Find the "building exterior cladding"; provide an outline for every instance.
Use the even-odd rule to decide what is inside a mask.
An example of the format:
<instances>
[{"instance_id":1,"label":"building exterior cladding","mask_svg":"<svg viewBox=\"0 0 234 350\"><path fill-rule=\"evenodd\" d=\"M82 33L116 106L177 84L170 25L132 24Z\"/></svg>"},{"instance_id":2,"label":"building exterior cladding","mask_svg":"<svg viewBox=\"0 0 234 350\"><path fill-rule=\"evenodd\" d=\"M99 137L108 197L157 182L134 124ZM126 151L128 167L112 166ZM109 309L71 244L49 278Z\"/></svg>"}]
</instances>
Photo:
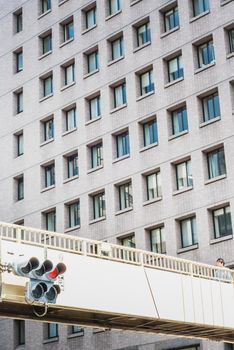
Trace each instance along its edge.
<instances>
[{"instance_id":1,"label":"building exterior cladding","mask_svg":"<svg viewBox=\"0 0 234 350\"><path fill-rule=\"evenodd\" d=\"M46 1L34 0L0 0L0 114L1 122L0 139L1 159L0 191L3 199L0 204L1 220L101 240L134 246L213 264L221 255L230 266L234 265L232 225L234 218L234 117L234 2L229 0L196 1L136 0L117 1L57 0ZM184 348L194 350L233 350L233 345L203 341L126 332L98 331L87 329L72 333L69 327L60 325L48 335L47 325L33 322L25 322L25 341L16 321L1 319L0 324L0 348L6 350L18 347L28 349L135 349L153 350Z\"/></svg>"}]
</instances>

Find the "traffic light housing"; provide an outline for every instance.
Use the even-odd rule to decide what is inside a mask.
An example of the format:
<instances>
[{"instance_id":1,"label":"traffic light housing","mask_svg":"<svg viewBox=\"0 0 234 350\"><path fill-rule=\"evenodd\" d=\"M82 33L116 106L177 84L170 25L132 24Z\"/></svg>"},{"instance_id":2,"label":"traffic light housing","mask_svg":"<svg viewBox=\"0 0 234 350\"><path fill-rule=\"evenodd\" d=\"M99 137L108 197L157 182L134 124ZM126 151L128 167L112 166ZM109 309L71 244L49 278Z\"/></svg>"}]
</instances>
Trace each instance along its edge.
<instances>
[{"instance_id":1,"label":"traffic light housing","mask_svg":"<svg viewBox=\"0 0 234 350\"><path fill-rule=\"evenodd\" d=\"M31 257L30 259L24 261L18 262L13 263L13 270L16 275L21 276L28 277L29 281L26 286L26 295L27 300L31 301L35 301L45 303L51 303L55 304L57 299L58 294L60 294L61 290L60 285L56 284L56 280L58 276L65 273L66 267L64 263L60 262L54 266L52 262L47 259L40 263L39 259L35 257Z\"/></svg>"}]
</instances>

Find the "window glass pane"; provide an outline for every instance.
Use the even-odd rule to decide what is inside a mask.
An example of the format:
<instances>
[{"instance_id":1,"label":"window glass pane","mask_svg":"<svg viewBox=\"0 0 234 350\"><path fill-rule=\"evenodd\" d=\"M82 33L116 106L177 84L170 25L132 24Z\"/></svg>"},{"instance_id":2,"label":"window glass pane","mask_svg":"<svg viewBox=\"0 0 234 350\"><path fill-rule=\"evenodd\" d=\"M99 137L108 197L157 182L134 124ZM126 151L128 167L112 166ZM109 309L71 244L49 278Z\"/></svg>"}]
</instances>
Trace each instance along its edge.
<instances>
[{"instance_id":1,"label":"window glass pane","mask_svg":"<svg viewBox=\"0 0 234 350\"><path fill-rule=\"evenodd\" d=\"M100 106L100 96L98 96L89 101L90 115L90 120L94 119L100 116L101 115Z\"/></svg>"},{"instance_id":2,"label":"window glass pane","mask_svg":"<svg viewBox=\"0 0 234 350\"><path fill-rule=\"evenodd\" d=\"M183 71L182 56L179 56L175 58L168 62L169 74L169 81L172 81L177 79L183 77Z\"/></svg>"},{"instance_id":3,"label":"window glass pane","mask_svg":"<svg viewBox=\"0 0 234 350\"><path fill-rule=\"evenodd\" d=\"M141 94L142 95L146 94L154 90L154 85L152 77L152 71L150 71L145 73L140 76Z\"/></svg>"},{"instance_id":4,"label":"window glass pane","mask_svg":"<svg viewBox=\"0 0 234 350\"><path fill-rule=\"evenodd\" d=\"M130 153L129 142L129 137L128 133L123 133L125 134L118 135L117 138L117 157L120 157L126 155Z\"/></svg>"},{"instance_id":5,"label":"window glass pane","mask_svg":"<svg viewBox=\"0 0 234 350\"><path fill-rule=\"evenodd\" d=\"M43 54L44 54L52 50L52 38L51 34L47 35L46 37L42 38Z\"/></svg>"},{"instance_id":6,"label":"window glass pane","mask_svg":"<svg viewBox=\"0 0 234 350\"><path fill-rule=\"evenodd\" d=\"M233 29L228 32L229 40L230 49L230 53L234 52L234 29Z\"/></svg>"},{"instance_id":7,"label":"window glass pane","mask_svg":"<svg viewBox=\"0 0 234 350\"><path fill-rule=\"evenodd\" d=\"M121 85L114 88L114 107L116 108L124 104L126 104L126 87L125 83Z\"/></svg>"},{"instance_id":8,"label":"window glass pane","mask_svg":"<svg viewBox=\"0 0 234 350\"><path fill-rule=\"evenodd\" d=\"M151 249L153 252L162 254L166 253L166 246L164 229L165 228L161 227L150 231L151 245Z\"/></svg>"},{"instance_id":9,"label":"window glass pane","mask_svg":"<svg viewBox=\"0 0 234 350\"><path fill-rule=\"evenodd\" d=\"M46 167L45 168L45 187L47 187L51 186L55 184L55 169L54 165L50 165Z\"/></svg>"},{"instance_id":10,"label":"window glass pane","mask_svg":"<svg viewBox=\"0 0 234 350\"><path fill-rule=\"evenodd\" d=\"M226 207L224 208L223 208L213 211L214 224L215 234L215 238L218 238L224 236L233 234L232 233L232 227L231 218L230 207Z\"/></svg>"},{"instance_id":11,"label":"window glass pane","mask_svg":"<svg viewBox=\"0 0 234 350\"><path fill-rule=\"evenodd\" d=\"M48 326L48 338L51 338L58 337L58 324L53 323L49 323Z\"/></svg>"},{"instance_id":12,"label":"window glass pane","mask_svg":"<svg viewBox=\"0 0 234 350\"><path fill-rule=\"evenodd\" d=\"M76 333L78 333L83 332L83 328L77 325L73 325L71 331L73 334Z\"/></svg>"},{"instance_id":13,"label":"window glass pane","mask_svg":"<svg viewBox=\"0 0 234 350\"><path fill-rule=\"evenodd\" d=\"M96 8L94 8L86 12L86 29L93 27L96 23Z\"/></svg>"},{"instance_id":14,"label":"window glass pane","mask_svg":"<svg viewBox=\"0 0 234 350\"><path fill-rule=\"evenodd\" d=\"M24 152L24 147L23 138L23 134L21 134L17 136L17 155L19 156L23 154Z\"/></svg>"},{"instance_id":15,"label":"window glass pane","mask_svg":"<svg viewBox=\"0 0 234 350\"><path fill-rule=\"evenodd\" d=\"M197 243L197 242L196 223L195 218L191 218L181 221L181 234L182 246L183 248Z\"/></svg>"},{"instance_id":16,"label":"window glass pane","mask_svg":"<svg viewBox=\"0 0 234 350\"><path fill-rule=\"evenodd\" d=\"M95 219L106 216L105 215L105 199L104 192L93 197L93 205L94 219Z\"/></svg>"},{"instance_id":17,"label":"window glass pane","mask_svg":"<svg viewBox=\"0 0 234 350\"><path fill-rule=\"evenodd\" d=\"M73 22L69 22L71 23L68 23L63 26L64 38L64 42L70 39L74 38L74 26Z\"/></svg>"},{"instance_id":18,"label":"window glass pane","mask_svg":"<svg viewBox=\"0 0 234 350\"><path fill-rule=\"evenodd\" d=\"M65 85L68 85L75 81L74 70L74 64L72 64L66 67L65 68Z\"/></svg>"},{"instance_id":19,"label":"window glass pane","mask_svg":"<svg viewBox=\"0 0 234 350\"><path fill-rule=\"evenodd\" d=\"M16 54L16 65L17 63L16 71L18 72L22 70L23 68L23 53L22 51L17 53Z\"/></svg>"},{"instance_id":20,"label":"window glass pane","mask_svg":"<svg viewBox=\"0 0 234 350\"><path fill-rule=\"evenodd\" d=\"M199 66L200 68L211 63L215 60L215 56L214 51L213 41L212 40L198 47L198 52Z\"/></svg>"},{"instance_id":21,"label":"window glass pane","mask_svg":"<svg viewBox=\"0 0 234 350\"><path fill-rule=\"evenodd\" d=\"M219 97L217 93L203 98L203 115L204 121L207 121L213 118L220 116L220 112Z\"/></svg>"},{"instance_id":22,"label":"window glass pane","mask_svg":"<svg viewBox=\"0 0 234 350\"><path fill-rule=\"evenodd\" d=\"M121 8L121 0L109 0L109 4L110 14L112 14L120 10Z\"/></svg>"},{"instance_id":23,"label":"window glass pane","mask_svg":"<svg viewBox=\"0 0 234 350\"><path fill-rule=\"evenodd\" d=\"M23 112L23 92L21 92L17 94L17 113L19 113Z\"/></svg>"},{"instance_id":24,"label":"window glass pane","mask_svg":"<svg viewBox=\"0 0 234 350\"><path fill-rule=\"evenodd\" d=\"M51 0L41 0L42 9L42 13L43 13L51 9Z\"/></svg>"},{"instance_id":25,"label":"window glass pane","mask_svg":"<svg viewBox=\"0 0 234 350\"><path fill-rule=\"evenodd\" d=\"M226 174L226 166L225 161L224 150L223 148L209 153L207 157L208 157L208 165L209 177L210 179L221 175Z\"/></svg>"},{"instance_id":26,"label":"window glass pane","mask_svg":"<svg viewBox=\"0 0 234 350\"><path fill-rule=\"evenodd\" d=\"M166 31L168 31L178 26L179 26L179 20L178 11L178 7L176 7L168 11L164 14L165 30Z\"/></svg>"},{"instance_id":27,"label":"window glass pane","mask_svg":"<svg viewBox=\"0 0 234 350\"><path fill-rule=\"evenodd\" d=\"M80 206L79 202L76 202L76 203L69 205L69 227L73 227L79 225L80 225Z\"/></svg>"},{"instance_id":28,"label":"window glass pane","mask_svg":"<svg viewBox=\"0 0 234 350\"><path fill-rule=\"evenodd\" d=\"M178 134L176 133L182 132L186 130L188 130L187 114L187 110L186 107L184 107L182 108L172 112L172 129L173 135Z\"/></svg>"},{"instance_id":29,"label":"window glass pane","mask_svg":"<svg viewBox=\"0 0 234 350\"><path fill-rule=\"evenodd\" d=\"M49 120L44 123L44 141L46 141L53 138L54 136L54 124L53 119Z\"/></svg>"},{"instance_id":30,"label":"window glass pane","mask_svg":"<svg viewBox=\"0 0 234 350\"><path fill-rule=\"evenodd\" d=\"M194 16L197 16L203 12L207 11L208 9L209 11L209 0L193 0L194 14Z\"/></svg>"},{"instance_id":31,"label":"window glass pane","mask_svg":"<svg viewBox=\"0 0 234 350\"><path fill-rule=\"evenodd\" d=\"M112 47L112 60L114 60L118 58L123 56L123 39L122 37L116 40L111 43Z\"/></svg>"},{"instance_id":32,"label":"window glass pane","mask_svg":"<svg viewBox=\"0 0 234 350\"><path fill-rule=\"evenodd\" d=\"M73 155L69 157L67 157L68 176L68 178L75 176L79 175L78 174L78 155L76 154L74 155Z\"/></svg>"},{"instance_id":33,"label":"window glass pane","mask_svg":"<svg viewBox=\"0 0 234 350\"><path fill-rule=\"evenodd\" d=\"M16 15L16 32L18 33L23 30L23 18L22 13L20 13Z\"/></svg>"},{"instance_id":34,"label":"window glass pane","mask_svg":"<svg viewBox=\"0 0 234 350\"><path fill-rule=\"evenodd\" d=\"M157 125L156 120L154 120L150 122L143 125L144 133L144 146L148 146L149 145L157 142L158 140L157 129Z\"/></svg>"},{"instance_id":35,"label":"window glass pane","mask_svg":"<svg viewBox=\"0 0 234 350\"><path fill-rule=\"evenodd\" d=\"M138 46L139 46L143 45L151 40L150 36L150 32L149 23L147 23L137 28L137 42Z\"/></svg>"},{"instance_id":36,"label":"window glass pane","mask_svg":"<svg viewBox=\"0 0 234 350\"><path fill-rule=\"evenodd\" d=\"M89 55L88 56L88 73L92 72L93 71L98 69L99 68L98 61L98 52L95 52Z\"/></svg>"},{"instance_id":37,"label":"window glass pane","mask_svg":"<svg viewBox=\"0 0 234 350\"><path fill-rule=\"evenodd\" d=\"M184 162L176 165L177 184L177 189L179 190L193 185L193 180L191 166L191 160Z\"/></svg>"},{"instance_id":38,"label":"window glass pane","mask_svg":"<svg viewBox=\"0 0 234 350\"><path fill-rule=\"evenodd\" d=\"M135 240L135 236L133 235L126 237L121 240L122 245L126 247L136 248L134 247L136 247Z\"/></svg>"},{"instance_id":39,"label":"window glass pane","mask_svg":"<svg viewBox=\"0 0 234 350\"><path fill-rule=\"evenodd\" d=\"M102 156L103 149L102 144L100 144L93 146L91 149L91 156L92 168L94 168L103 164L103 154Z\"/></svg>"},{"instance_id":40,"label":"window glass pane","mask_svg":"<svg viewBox=\"0 0 234 350\"><path fill-rule=\"evenodd\" d=\"M76 127L76 109L74 108L68 111L66 111L66 131L67 131Z\"/></svg>"},{"instance_id":41,"label":"window glass pane","mask_svg":"<svg viewBox=\"0 0 234 350\"><path fill-rule=\"evenodd\" d=\"M119 188L120 204L120 210L122 210L129 207L132 207L133 203L132 192L132 187L130 183L129 184L125 184L120 186Z\"/></svg>"},{"instance_id":42,"label":"window glass pane","mask_svg":"<svg viewBox=\"0 0 234 350\"><path fill-rule=\"evenodd\" d=\"M52 77L47 77L49 78L44 79L44 96L46 96L52 93L53 92L52 81Z\"/></svg>"},{"instance_id":43,"label":"window glass pane","mask_svg":"<svg viewBox=\"0 0 234 350\"><path fill-rule=\"evenodd\" d=\"M46 213L46 230L52 231L55 232L56 230L56 212L54 211L50 211L52 212Z\"/></svg>"}]
</instances>

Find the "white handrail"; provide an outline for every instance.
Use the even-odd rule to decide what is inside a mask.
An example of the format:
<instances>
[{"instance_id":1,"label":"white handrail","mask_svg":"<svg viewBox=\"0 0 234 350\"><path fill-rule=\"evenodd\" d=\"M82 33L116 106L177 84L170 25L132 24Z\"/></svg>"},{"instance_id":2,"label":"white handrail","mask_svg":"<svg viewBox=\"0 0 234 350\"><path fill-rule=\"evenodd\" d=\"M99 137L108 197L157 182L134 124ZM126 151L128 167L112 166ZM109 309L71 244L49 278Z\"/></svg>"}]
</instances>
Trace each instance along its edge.
<instances>
[{"instance_id":1,"label":"white handrail","mask_svg":"<svg viewBox=\"0 0 234 350\"><path fill-rule=\"evenodd\" d=\"M136 265L142 265L146 267L154 268L203 278L224 281L230 283L234 283L234 271L227 269L179 258L137 249L99 241L92 240L64 234L12 224L0 222L0 239L12 241L19 243L32 245L55 249L72 253L85 255Z\"/></svg>"}]
</instances>

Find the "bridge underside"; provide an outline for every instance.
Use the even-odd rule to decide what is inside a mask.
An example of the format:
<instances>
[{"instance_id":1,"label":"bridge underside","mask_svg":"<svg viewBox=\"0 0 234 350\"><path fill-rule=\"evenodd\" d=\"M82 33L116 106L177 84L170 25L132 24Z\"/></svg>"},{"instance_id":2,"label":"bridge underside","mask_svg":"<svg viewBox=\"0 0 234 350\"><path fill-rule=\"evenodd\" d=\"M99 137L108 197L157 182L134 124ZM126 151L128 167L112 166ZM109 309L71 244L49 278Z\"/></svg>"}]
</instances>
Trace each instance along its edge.
<instances>
[{"instance_id":1,"label":"bridge underside","mask_svg":"<svg viewBox=\"0 0 234 350\"><path fill-rule=\"evenodd\" d=\"M16 303L2 300L0 303L0 317L5 317L17 319L34 320L44 322L52 322L66 324L77 324L81 326L98 327L108 329L114 329L164 334L183 337L204 338L216 341L224 341L234 343L234 333L233 329L213 327L195 324L174 322L160 319L152 319L137 317L130 317L126 315L118 315L103 313L97 311L93 312L85 310L75 309L69 309L59 308L59 306L49 306L46 315L42 317L38 317L36 313L41 315L44 313L45 307L43 306L33 305L22 303Z\"/></svg>"}]
</instances>

